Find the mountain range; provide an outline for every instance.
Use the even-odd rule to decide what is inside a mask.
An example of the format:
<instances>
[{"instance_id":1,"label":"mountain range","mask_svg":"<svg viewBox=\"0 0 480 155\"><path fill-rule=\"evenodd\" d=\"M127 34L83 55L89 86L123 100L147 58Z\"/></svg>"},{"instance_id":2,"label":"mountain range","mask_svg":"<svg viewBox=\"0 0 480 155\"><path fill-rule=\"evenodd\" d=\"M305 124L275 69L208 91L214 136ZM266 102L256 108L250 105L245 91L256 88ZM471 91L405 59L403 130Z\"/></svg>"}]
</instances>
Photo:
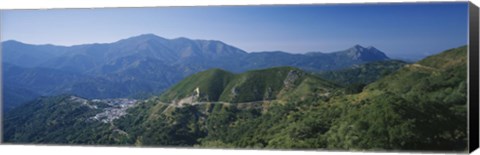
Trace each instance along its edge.
<instances>
[{"instance_id":1,"label":"mountain range","mask_svg":"<svg viewBox=\"0 0 480 155\"><path fill-rule=\"evenodd\" d=\"M11 91L4 93L5 110L9 110L17 105L39 96L46 96L64 94L73 94L87 98L116 98L120 97L143 98L159 94L184 78L192 74L214 68L222 69L230 72L237 73L255 69L262 69L274 67L287 66L295 67L310 72L316 72L349 68L354 65L377 61L390 60L384 53L373 47L364 47L356 45L348 49L329 53L313 52L302 54L293 54L279 51L253 52L249 53L220 41L210 40L194 40L185 38L167 39L151 34L144 34L110 43L100 44L89 44L70 46L40 45L31 45L12 40L2 42L3 85Z\"/></svg>"},{"instance_id":2,"label":"mountain range","mask_svg":"<svg viewBox=\"0 0 480 155\"><path fill-rule=\"evenodd\" d=\"M3 121L5 143L65 144L160 146L223 148L310 149L345 150L432 151L455 151L466 152L468 148L467 117L467 45L450 49L411 64L396 61L382 62L373 62L339 70L329 77L339 81L323 79L324 73L309 72L295 67L275 67L264 69L256 69L238 73L216 68L203 71L188 76L162 93L137 102L123 113L112 113L114 120L102 122L96 117L112 110L112 102L108 100L91 100L72 95L65 95L37 98L7 112ZM348 92L348 84L339 82L354 83L351 76L370 76L357 81L366 85L357 91ZM361 71L364 69L381 69L375 72Z\"/></svg>"}]
</instances>

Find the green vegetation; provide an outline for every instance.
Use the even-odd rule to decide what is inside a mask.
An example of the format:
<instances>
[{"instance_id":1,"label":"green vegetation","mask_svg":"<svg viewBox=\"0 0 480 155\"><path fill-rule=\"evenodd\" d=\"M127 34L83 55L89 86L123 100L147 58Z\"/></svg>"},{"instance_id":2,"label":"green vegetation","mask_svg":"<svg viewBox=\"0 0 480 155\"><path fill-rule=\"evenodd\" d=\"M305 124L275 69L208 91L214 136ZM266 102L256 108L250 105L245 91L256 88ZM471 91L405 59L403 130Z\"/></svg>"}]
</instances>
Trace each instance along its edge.
<instances>
[{"instance_id":1,"label":"green vegetation","mask_svg":"<svg viewBox=\"0 0 480 155\"><path fill-rule=\"evenodd\" d=\"M101 111L98 109L93 109L78 102L71 101L70 96L64 95L52 97L43 97L22 105L20 108L16 108L5 115L3 122L4 127L3 134L3 142L8 143L24 143L47 144L114 144L122 142L125 137L117 132L115 132L111 126L97 121L89 120L89 118ZM98 107L107 107L108 105L100 103L89 103Z\"/></svg>"},{"instance_id":2,"label":"green vegetation","mask_svg":"<svg viewBox=\"0 0 480 155\"><path fill-rule=\"evenodd\" d=\"M434 56L429 57L415 64L406 66L397 72L367 86L362 93L355 95L357 108L352 109L348 114L341 117L327 134L330 140L335 141L328 146L335 148L356 149L437 150L465 150L467 139L466 132L467 128L466 85L467 74L466 55L468 49L464 46L459 48L453 49Z\"/></svg>"},{"instance_id":3,"label":"green vegetation","mask_svg":"<svg viewBox=\"0 0 480 155\"><path fill-rule=\"evenodd\" d=\"M23 109L18 109L8 113L4 123L6 128L4 135L6 142L100 144L122 144L144 146L175 146L219 148L266 148L289 149L408 150L423 151L466 151L467 147L467 82L467 47L463 46L440 53L413 64L406 65L402 62L379 62L375 65L391 64L391 67L375 67L368 64L364 68L378 68L379 71L370 72L342 71L334 75L335 79L351 82L351 76L366 75L374 77L359 80L370 84L358 87L364 88L348 92L347 85L342 87L295 68L281 67L235 74L216 69L203 72L193 75L173 87L161 96L150 98L129 109L128 114L108 125L84 120L96 112L80 105L67 102L61 97L36 100ZM187 104L179 106L169 102L191 96L196 88L200 89L200 99L204 104ZM128 134L118 134L113 128L123 131ZM60 122L61 126L49 126ZM369 81L379 78L373 82Z\"/></svg>"},{"instance_id":4,"label":"green vegetation","mask_svg":"<svg viewBox=\"0 0 480 155\"><path fill-rule=\"evenodd\" d=\"M217 69L213 69L195 74L186 78L181 82L162 94L161 99L165 100L166 103L174 99L180 99L189 96L191 96L195 89L199 88L201 91L202 100L210 101L217 101L220 97L220 95L225 88L229 81L233 78L233 74L223 70Z\"/></svg>"},{"instance_id":5,"label":"green vegetation","mask_svg":"<svg viewBox=\"0 0 480 155\"><path fill-rule=\"evenodd\" d=\"M344 86L355 85L359 86L360 85L365 85L373 82L385 76L393 73L404 66L408 63L398 60L385 60L383 61L377 61L359 65L356 65L350 68L336 71L326 71L319 73L319 76L323 78Z\"/></svg>"},{"instance_id":6,"label":"green vegetation","mask_svg":"<svg viewBox=\"0 0 480 155\"><path fill-rule=\"evenodd\" d=\"M218 101L234 103L261 101L269 100L284 99L291 96L301 97L305 98L309 96L328 96L329 93L333 93L333 90L339 87L334 84L295 68L291 67L278 67L274 68L250 71L240 74L234 74L218 69L207 70L191 76L182 81L161 95L160 98L163 102L169 103L175 100L179 100L186 97L192 96L196 88L200 88L199 101L209 101L213 102Z\"/></svg>"}]
</instances>

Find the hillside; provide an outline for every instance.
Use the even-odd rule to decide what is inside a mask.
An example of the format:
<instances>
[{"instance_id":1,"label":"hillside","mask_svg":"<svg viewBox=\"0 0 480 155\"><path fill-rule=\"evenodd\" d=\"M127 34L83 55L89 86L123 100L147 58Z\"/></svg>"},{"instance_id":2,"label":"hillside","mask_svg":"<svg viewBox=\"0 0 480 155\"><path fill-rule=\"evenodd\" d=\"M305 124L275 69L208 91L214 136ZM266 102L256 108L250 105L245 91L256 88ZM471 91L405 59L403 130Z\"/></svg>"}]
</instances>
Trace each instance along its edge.
<instances>
[{"instance_id":1,"label":"hillside","mask_svg":"<svg viewBox=\"0 0 480 155\"><path fill-rule=\"evenodd\" d=\"M136 102L133 100L120 99L112 100L88 100L80 97L68 95L60 95L51 97L41 97L26 103L4 114L3 119L3 143L22 143L45 144L106 144L119 143L126 138L124 132L112 125L106 123L102 123L103 121L108 122L123 115L124 107L130 107Z\"/></svg>"},{"instance_id":2,"label":"hillside","mask_svg":"<svg viewBox=\"0 0 480 155\"><path fill-rule=\"evenodd\" d=\"M388 60L384 61L379 61L362 64L353 66L349 68L340 70L332 71L326 71L318 73L319 76L323 78L344 86L357 85L366 85L392 73L405 66L408 63L398 60Z\"/></svg>"},{"instance_id":3,"label":"hillside","mask_svg":"<svg viewBox=\"0 0 480 155\"><path fill-rule=\"evenodd\" d=\"M188 97L197 96L196 101L222 102L235 103L284 99L288 96L296 96L300 98L305 98L315 94L320 95L329 96L337 86L333 84L295 68L289 67L277 67L266 69L249 71L241 74L234 74L223 70L217 69L209 70L192 75L171 88L161 95L160 98L163 102L169 103L184 99Z\"/></svg>"},{"instance_id":4,"label":"hillside","mask_svg":"<svg viewBox=\"0 0 480 155\"><path fill-rule=\"evenodd\" d=\"M337 122L332 125L331 130L326 133L329 141L328 147L335 148L364 149L378 149L383 148L399 150L452 150L465 151L467 142L467 111L467 83L467 50L466 45L458 48L448 50L436 55L428 57L414 64L407 65L396 72L366 86L363 92L345 98L354 105L347 114L339 118Z\"/></svg>"},{"instance_id":5,"label":"hillside","mask_svg":"<svg viewBox=\"0 0 480 155\"><path fill-rule=\"evenodd\" d=\"M2 112L6 112L16 107L21 104L29 101L34 99L38 97L39 95L35 93L30 91L27 89L23 89L19 87L13 88L8 87L4 87L3 90L5 92L3 95L4 98L8 98L10 100L4 100L2 103Z\"/></svg>"},{"instance_id":6,"label":"hillside","mask_svg":"<svg viewBox=\"0 0 480 155\"><path fill-rule=\"evenodd\" d=\"M192 146L203 147L238 148L255 148L308 149L319 148L336 150L340 149L357 150L400 150L433 151L445 150L466 151L466 60L466 47L455 48L423 60L417 63L408 65L366 86L362 92L355 94L347 95L340 93L324 99L319 99L311 96L303 101L297 97L292 97L283 102L276 101L268 102L263 102L256 106L251 103L247 106L243 104L222 104L212 103L174 107L168 104L162 103L155 99L148 100L138 107L131 109L130 113L136 115L127 115L115 122L122 129L135 135L130 141L136 145ZM434 63L441 61L445 63Z\"/></svg>"}]
</instances>

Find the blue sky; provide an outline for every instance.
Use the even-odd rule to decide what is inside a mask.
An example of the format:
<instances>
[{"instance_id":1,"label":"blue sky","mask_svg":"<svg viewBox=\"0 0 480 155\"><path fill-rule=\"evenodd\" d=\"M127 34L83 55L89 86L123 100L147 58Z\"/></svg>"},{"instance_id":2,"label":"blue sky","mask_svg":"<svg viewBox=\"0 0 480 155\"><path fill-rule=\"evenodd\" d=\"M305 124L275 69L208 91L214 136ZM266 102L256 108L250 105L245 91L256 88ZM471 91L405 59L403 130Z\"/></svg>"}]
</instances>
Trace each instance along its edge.
<instances>
[{"instance_id":1,"label":"blue sky","mask_svg":"<svg viewBox=\"0 0 480 155\"><path fill-rule=\"evenodd\" d=\"M167 38L187 37L193 39L204 39L219 40L250 52L255 51L268 51L279 50L294 53L303 53L311 51L331 52L345 49L357 44L365 46L374 46L383 51L389 56L396 58L400 57L417 59L451 48L467 44L467 16L468 6L466 2L450 3L372 4L347 4L280 6L282 5L264 6L181 7L137 8L80 9L30 10L2 10L0 17L0 36L3 40L15 40L27 43L40 44L72 45L90 43L106 43L146 33L152 33Z\"/></svg>"}]
</instances>

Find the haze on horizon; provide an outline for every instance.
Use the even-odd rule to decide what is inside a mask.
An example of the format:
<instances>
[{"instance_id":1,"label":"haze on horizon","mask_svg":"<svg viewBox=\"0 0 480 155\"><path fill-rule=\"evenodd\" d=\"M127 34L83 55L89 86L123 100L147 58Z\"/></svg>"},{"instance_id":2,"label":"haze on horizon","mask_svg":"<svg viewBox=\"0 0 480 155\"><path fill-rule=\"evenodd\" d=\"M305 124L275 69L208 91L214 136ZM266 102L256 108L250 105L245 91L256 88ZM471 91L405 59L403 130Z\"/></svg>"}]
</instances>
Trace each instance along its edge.
<instances>
[{"instance_id":1,"label":"haze on horizon","mask_svg":"<svg viewBox=\"0 0 480 155\"><path fill-rule=\"evenodd\" d=\"M169 39L184 37L193 39L218 40L249 52L260 51L283 51L293 53L304 53L312 51L331 52L345 49L357 44L364 46L373 46L383 51L390 57L394 58L419 59L447 49L467 44L468 2L458 2L444 3L367 4L312 5L234 6L186 7L128 8L88 9L19 10L1 10L0 15L0 35L1 41L12 40L33 44L74 45L92 43L108 43L135 36L151 33Z\"/></svg>"}]
</instances>

